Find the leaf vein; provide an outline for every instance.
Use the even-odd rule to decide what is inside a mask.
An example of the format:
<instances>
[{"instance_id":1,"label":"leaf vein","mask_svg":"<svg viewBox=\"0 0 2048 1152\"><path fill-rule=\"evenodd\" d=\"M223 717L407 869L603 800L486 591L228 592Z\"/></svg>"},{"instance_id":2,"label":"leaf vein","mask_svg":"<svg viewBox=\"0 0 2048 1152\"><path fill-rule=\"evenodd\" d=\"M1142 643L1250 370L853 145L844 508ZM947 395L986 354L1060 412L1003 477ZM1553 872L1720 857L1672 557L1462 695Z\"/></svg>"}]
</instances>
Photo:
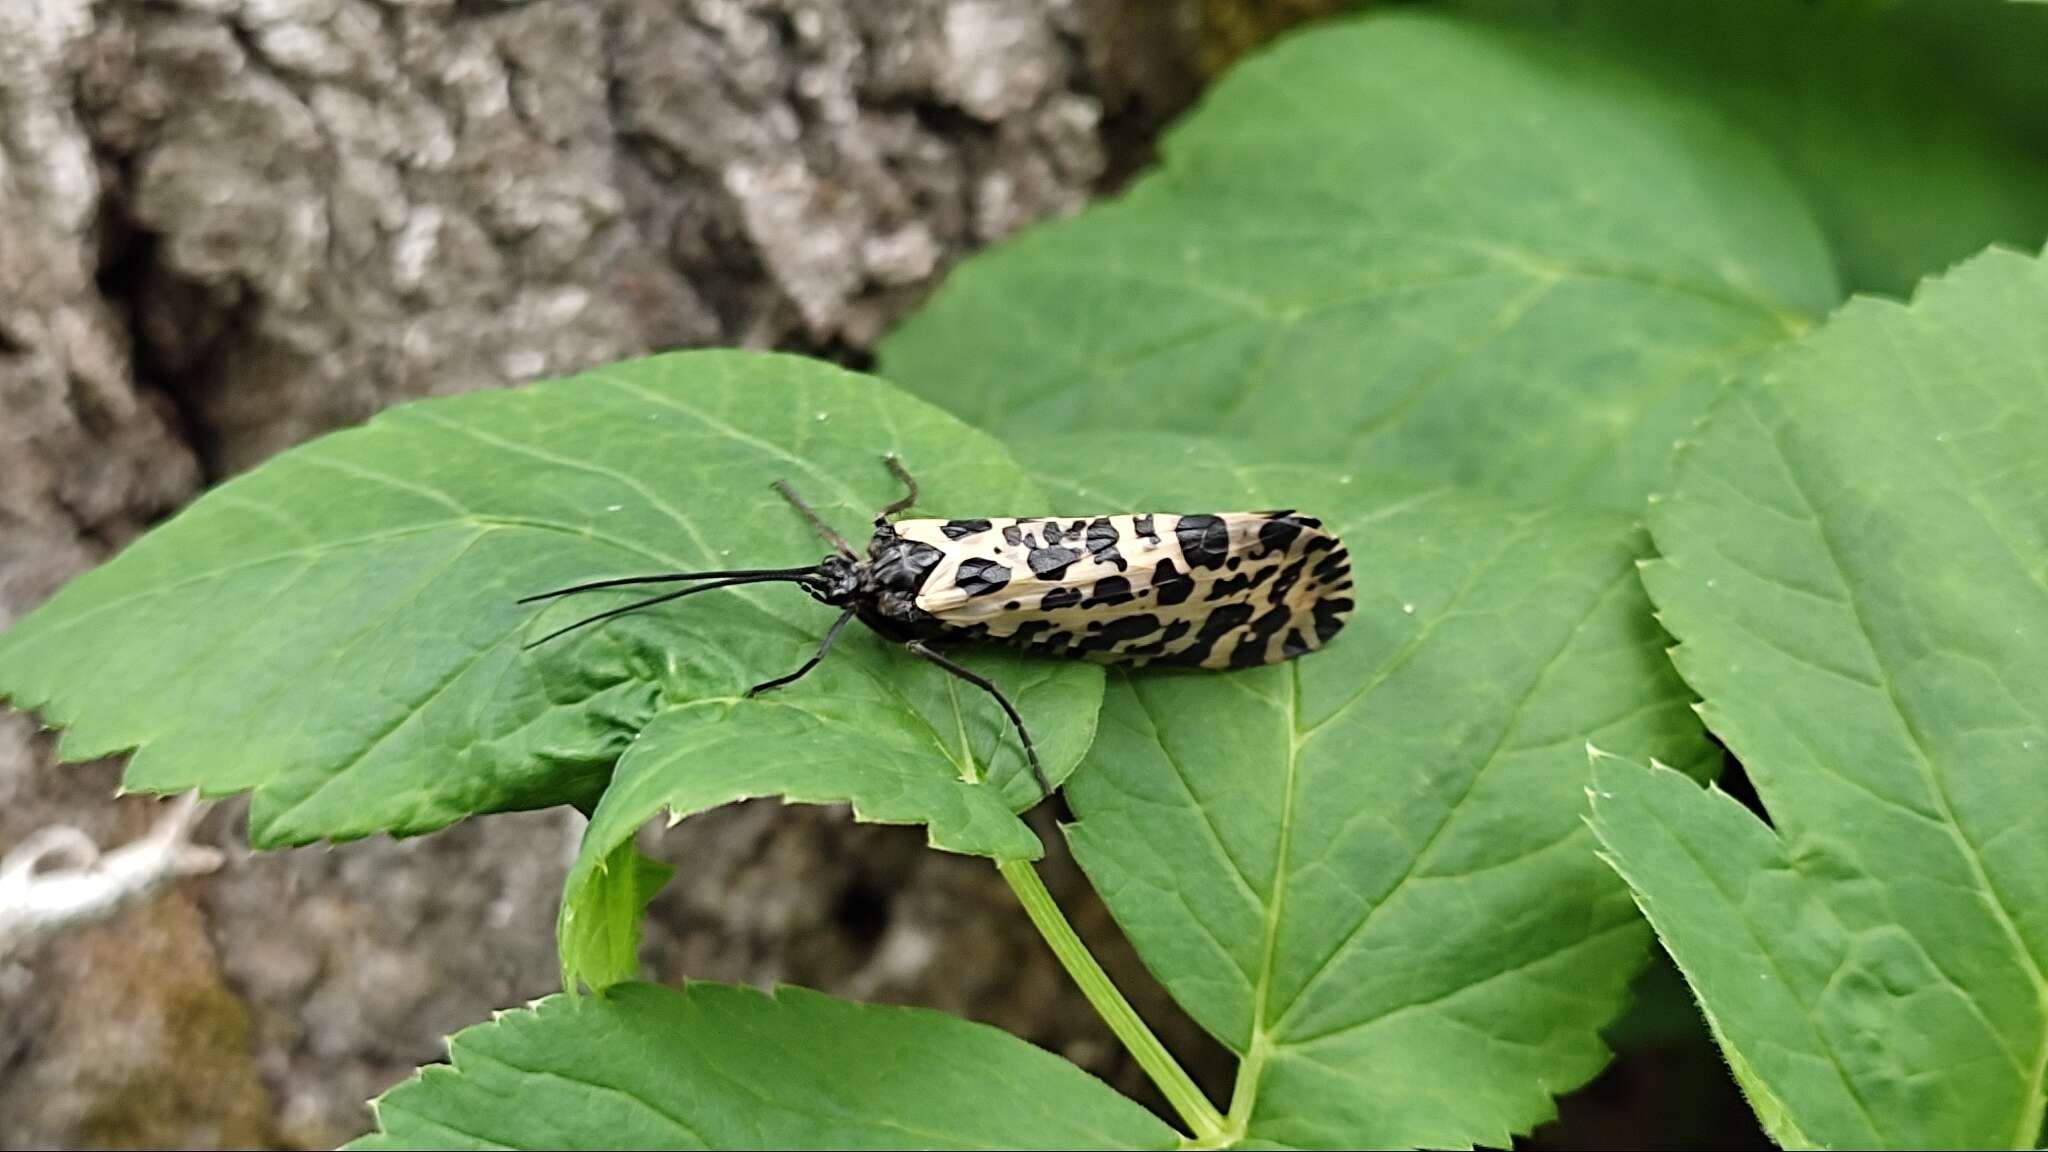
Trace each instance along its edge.
<instances>
[{"instance_id":1,"label":"leaf vein","mask_svg":"<svg viewBox=\"0 0 2048 1152\"><path fill-rule=\"evenodd\" d=\"M1356 943L1382 909L1417 876L1427 855L1456 818L1459 810L1499 758L1531 700L1539 695L1556 667L1567 657L1585 624L1624 588L1633 586L1633 570L1624 569L1610 581L1573 626L1566 630L1554 651L1531 675L1528 687L1506 717L1492 746L1472 769L1460 793L1444 806L1443 813L1400 875L1387 887L1317 961L1287 1006L1275 1029L1282 1029L1322 980L1331 972L1334 960Z\"/></svg>"}]
</instances>

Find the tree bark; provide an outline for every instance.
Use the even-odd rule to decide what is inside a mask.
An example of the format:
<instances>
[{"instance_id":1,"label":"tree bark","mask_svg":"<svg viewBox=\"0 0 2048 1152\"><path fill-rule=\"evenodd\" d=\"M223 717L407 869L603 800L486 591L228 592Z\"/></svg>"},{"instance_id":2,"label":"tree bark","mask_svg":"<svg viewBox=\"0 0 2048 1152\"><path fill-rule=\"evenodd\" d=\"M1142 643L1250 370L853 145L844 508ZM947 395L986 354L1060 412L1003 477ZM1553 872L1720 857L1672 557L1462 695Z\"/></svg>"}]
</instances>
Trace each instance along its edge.
<instances>
[{"instance_id":1,"label":"tree bark","mask_svg":"<svg viewBox=\"0 0 2048 1152\"><path fill-rule=\"evenodd\" d=\"M0 4L0 624L10 621L200 490L288 445L418 395L502 386L681 344L795 348L856 362L958 257L1035 221L1078 209L1192 88L1186 5L1114 0L34 0ZM0 961L0 1145L332 1146L369 1126L364 1100L442 1053L443 1035L554 988L553 908L578 825L559 811L477 819L429 838L235 859L112 921ZM1137 1080L983 863L927 853L916 830L855 827L838 811L749 805L695 819L648 845L688 864L650 918L651 975L804 983L864 998L929 1004L1004 1024L1136 1089ZM52 768L48 743L22 717L0 718L0 851L52 821L80 826L106 845L149 827L149 800L111 801L114 765ZM241 837L231 810L202 824L204 838L229 848ZM1056 890L1077 903L1085 886L1056 866ZM1199 1048L1193 1026L1168 1018L1168 1034Z\"/></svg>"}]
</instances>

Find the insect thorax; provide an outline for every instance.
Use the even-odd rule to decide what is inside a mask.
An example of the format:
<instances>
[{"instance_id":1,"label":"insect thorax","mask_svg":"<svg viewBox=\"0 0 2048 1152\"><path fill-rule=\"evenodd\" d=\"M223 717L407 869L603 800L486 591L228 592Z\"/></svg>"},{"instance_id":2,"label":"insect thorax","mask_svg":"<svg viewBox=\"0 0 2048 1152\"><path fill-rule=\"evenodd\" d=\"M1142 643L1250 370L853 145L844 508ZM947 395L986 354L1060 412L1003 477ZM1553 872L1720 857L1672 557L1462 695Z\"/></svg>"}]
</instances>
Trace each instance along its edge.
<instances>
[{"instance_id":1,"label":"insect thorax","mask_svg":"<svg viewBox=\"0 0 2048 1152\"><path fill-rule=\"evenodd\" d=\"M956 631L917 607L916 596L942 555L940 550L928 544L901 538L888 524L881 524L870 540L867 558L855 560L836 556L826 558L821 565L829 590L819 598L837 606L853 608L865 625L891 640L944 637Z\"/></svg>"}]
</instances>

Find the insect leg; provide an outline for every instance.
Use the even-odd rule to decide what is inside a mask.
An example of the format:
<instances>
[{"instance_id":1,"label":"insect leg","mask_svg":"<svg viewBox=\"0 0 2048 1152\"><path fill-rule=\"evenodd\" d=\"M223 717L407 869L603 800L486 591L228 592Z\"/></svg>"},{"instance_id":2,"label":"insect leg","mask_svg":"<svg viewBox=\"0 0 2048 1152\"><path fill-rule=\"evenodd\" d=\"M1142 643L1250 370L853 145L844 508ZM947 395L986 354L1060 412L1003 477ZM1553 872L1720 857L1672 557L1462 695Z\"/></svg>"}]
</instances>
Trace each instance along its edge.
<instances>
[{"instance_id":1,"label":"insect leg","mask_svg":"<svg viewBox=\"0 0 2048 1152\"><path fill-rule=\"evenodd\" d=\"M1007 715L1021 740L1030 768L1041 789L1041 799L1050 795L1052 788L1043 770L1030 736L1017 710L995 684L935 651L920 640L911 640L905 645L910 652L939 666L953 675L986 691L997 701Z\"/></svg>"},{"instance_id":2,"label":"insect leg","mask_svg":"<svg viewBox=\"0 0 2048 1152\"><path fill-rule=\"evenodd\" d=\"M812 508L798 496L786 481L778 480L772 486L798 510L802 513L820 535L826 540L844 557L854 560L855 554L848 542L818 516Z\"/></svg>"},{"instance_id":3,"label":"insect leg","mask_svg":"<svg viewBox=\"0 0 2048 1152\"><path fill-rule=\"evenodd\" d=\"M907 471L896 456L892 453L884 456L883 461L895 477L906 485L907 491L904 496L884 507L876 516L875 522L878 527L887 522L888 518L909 509L916 503L919 494L917 482Z\"/></svg>"},{"instance_id":4,"label":"insect leg","mask_svg":"<svg viewBox=\"0 0 2048 1152\"><path fill-rule=\"evenodd\" d=\"M819 664L826 655L841 631L855 614L854 609L848 607L829 628L816 652L793 672L755 685L748 689L745 695L749 697L789 684L801 678Z\"/></svg>"}]
</instances>

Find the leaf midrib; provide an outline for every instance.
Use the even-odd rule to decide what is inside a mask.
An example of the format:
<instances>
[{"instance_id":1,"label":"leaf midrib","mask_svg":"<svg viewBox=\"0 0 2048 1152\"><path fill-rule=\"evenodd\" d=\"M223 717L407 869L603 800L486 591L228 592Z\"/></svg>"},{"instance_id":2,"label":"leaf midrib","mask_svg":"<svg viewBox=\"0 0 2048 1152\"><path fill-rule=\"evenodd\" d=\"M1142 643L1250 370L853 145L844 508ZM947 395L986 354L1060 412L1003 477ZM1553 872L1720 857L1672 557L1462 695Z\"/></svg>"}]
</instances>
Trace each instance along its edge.
<instances>
[{"instance_id":1,"label":"leaf midrib","mask_svg":"<svg viewBox=\"0 0 2048 1152\"><path fill-rule=\"evenodd\" d=\"M1474 280L1517 277L1527 285L1503 302L1484 334L1463 343L1419 375L1392 403L1346 431L1353 440L1378 435L1399 420L1434 386L1487 341L1513 329L1529 308L1558 285L1572 281L1617 283L1692 299L1776 325L1767 343L1748 336L1702 357L1705 362L1742 355L1752 348L1772 346L1812 328L1814 317L1807 312L1745 291L1726 281L1723 291L1642 270L1555 262L1523 250L1472 243L1469 248L1501 262L1438 275L1357 287L1325 297L1310 295L1290 300L1226 299L1240 311L1104 357L1066 357L1064 366L1075 375L1025 408L1003 412L990 407L980 413L984 423L1014 422L1036 409L1057 407L1079 377L1105 383L1119 382L1124 373L1183 347L1241 329L1275 328L1252 370L1259 375L1276 352L1281 339L1309 315L1373 299ZM1116 274L1117 278L1159 283L1209 297L1209 282ZM1025 309L1011 318L1042 329L1050 339L1044 347L1065 348L1069 333L1052 331L1037 314ZM1231 410L1241 409L1257 392L1242 384ZM1686 373L1674 370L1673 377L1682 382Z\"/></svg>"},{"instance_id":2,"label":"leaf midrib","mask_svg":"<svg viewBox=\"0 0 2048 1152\"><path fill-rule=\"evenodd\" d=\"M1331 227L1307 230L1259 227L1273 218L1269 211L1256 216L1228 213L1232 229L1221 243L1272 242L1312 243L1322 250L1340 250L1352 244L1425 242L1491 262L1423 276L1395 277L1369 284L1350 285L1343 296L1277 301L1241 293L1223 292L1219 283L1159 276L1124 268L1100 266L1033 253L1042 267L1186 290L1245 311L1258 320L1273 321L1293 312L1506 273L1542 280L1573 280L1625 284L1689 298L1778 323L1788 338L1804 333L1817 319L1810 311L1730 278L1692 280L1643 263L1604 262L1545 253L1482 231L1465 234L1400 227ZM1174 197L1193 217L1208 217L1182 188L1173 188ZM1677 266L1688 263L1687 254L1676 249L1669 254Z\"/></svg>"},{"instance_id":3,"label":"leaf midrib","mask_svg":"<svg viewBox=\"0 0 2048 1152\"><path fill-rule=\"evenodd\" d=\"M1288 696L1282 716L1286 725L1289 747L1282 801L1281 822L1276 845L1272 898L1267 911L1259 976L1254 995L1252 1027L1245 1057L1240 1064L1227 1117L1227 1143L1236 1143L1246 1135L1254 1112L1266 1062L1274 1046L1268 1027L1268 1003L1273 981L1278 933L1285 904L1300 755L1304 742L1300 721L1301 682L1299 660L1289 663Z\"/></svg>"}]
</instances>

